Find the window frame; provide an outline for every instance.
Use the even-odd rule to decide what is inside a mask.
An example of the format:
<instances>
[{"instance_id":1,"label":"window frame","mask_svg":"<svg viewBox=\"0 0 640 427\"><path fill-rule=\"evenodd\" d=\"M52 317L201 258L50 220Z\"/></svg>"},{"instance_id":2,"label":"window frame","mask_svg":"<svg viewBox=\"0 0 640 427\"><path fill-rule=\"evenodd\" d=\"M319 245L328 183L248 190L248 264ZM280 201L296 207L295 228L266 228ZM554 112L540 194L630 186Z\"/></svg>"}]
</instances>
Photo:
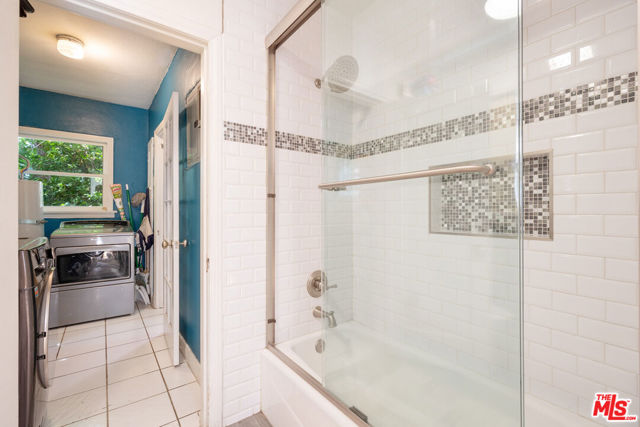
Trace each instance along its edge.
<instances>
[{"instance_id":1,"label":"window frame","mask_svg":"<svg viewBox=\"0 0 640 427\"><path fill-rule=\"evenodd\" d=\"M96 174L50 171L42 171L29 169L25 173L35 175L82 177L89 177L102 178L103 191L102 206L44 206L43 210L45 218L112 218L116 212L113 208L113 196L110 188L113 183L113 138L109 137L37 128L31 127L19 126L19 138L46 139L54 141L79 144L98 145L103 147L103 174Z\"/></svg>"}]
</instances>

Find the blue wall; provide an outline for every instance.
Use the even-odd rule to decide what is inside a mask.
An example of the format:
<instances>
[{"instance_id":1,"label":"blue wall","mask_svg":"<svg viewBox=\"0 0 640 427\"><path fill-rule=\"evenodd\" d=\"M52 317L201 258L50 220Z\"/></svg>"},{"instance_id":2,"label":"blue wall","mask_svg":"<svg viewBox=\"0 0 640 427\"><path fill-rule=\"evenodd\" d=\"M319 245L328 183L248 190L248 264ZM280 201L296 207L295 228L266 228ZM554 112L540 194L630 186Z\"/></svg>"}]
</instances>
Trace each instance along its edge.
<instances>
[{"instance_id":1,"label":"blue wall","mask_svg":"<svg viewBox=\"0 0 640 427\"><path fill-rule=\"evenodd\" d=\"M198 359L200 358L200 173L200 164L198 163L189 168L186 167L186 114L185 105L186 95L200 79L200 55L180 49L179 48L159 88L149 109L149 135L153 135L154 130L161 122L173 91L177 91L179 95L180 193L179 199L180 207L180 240L188 240L188 246L180 249L180 332Z\"/></svg>"},{"instance_id":2,"label":"blue wall","mask_svg":"<svg viewBox=\"0 0 640 427\"><path fill-rule=\"evenodd\" d=\"M149 125L149 115L147 110L92 100L24 87L20 87L19 123L23 126L112 137L114 141L114 183L129 184L131 195L146 191L147 171L147 148ZM58 226L63 219L49 219L45 226L45 233L48 237ZM135 224L140 225L139 209L134 209Z\"/></svg>"}]
</instances>

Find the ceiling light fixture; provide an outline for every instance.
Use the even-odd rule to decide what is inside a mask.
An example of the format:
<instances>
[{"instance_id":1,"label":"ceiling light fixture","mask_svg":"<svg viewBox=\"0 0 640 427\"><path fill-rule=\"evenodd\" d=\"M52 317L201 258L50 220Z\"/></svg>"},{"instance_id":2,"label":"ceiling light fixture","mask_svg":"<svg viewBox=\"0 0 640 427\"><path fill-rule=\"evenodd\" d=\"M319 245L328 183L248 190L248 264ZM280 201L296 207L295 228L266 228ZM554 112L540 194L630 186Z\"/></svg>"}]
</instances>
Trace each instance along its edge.
<instances>
[{"instance_id":1,"label":"ceiling light fixture","mask_svg":"<svg viewBox=\"0 0 640 427\"><path fill-rule=\"evenodd\" d=\"M518 0L487 0L484 7L486 14L490 17L497 20L504 20L511 19L517 17L518 13Z\"/></svg>"},{"instance_id":2,"label":"ceiling light fixture","mask_svg":"<svg viewBox=\"0 0 640 427\"><path fill-rule=\"evenodd\" d=\"M69 35L61 34L56 35L57 41L57 50L63 55L70 58L77 59L82 59L84 56L84 43L79 39L75 37Z\"/></svg>"}]
</instances>

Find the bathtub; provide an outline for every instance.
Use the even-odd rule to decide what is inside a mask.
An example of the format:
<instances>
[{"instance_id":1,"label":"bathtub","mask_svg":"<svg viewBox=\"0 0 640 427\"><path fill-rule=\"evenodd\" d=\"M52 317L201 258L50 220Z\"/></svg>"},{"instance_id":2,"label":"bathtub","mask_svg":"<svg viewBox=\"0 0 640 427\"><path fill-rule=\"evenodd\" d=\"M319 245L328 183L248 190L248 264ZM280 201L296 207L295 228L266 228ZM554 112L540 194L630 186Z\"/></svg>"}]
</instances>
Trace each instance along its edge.
<instances>
[{"instance_id":1,"label":"bathtub","mask_svg":"<svg viewBox=\"0 0 640 427\"><path fill-rule=\"evenodd\" d=\"M288 366L269 349L264 349L261 355L261 410L273 426L282 427L359 427L354 422L326 397Z\"/></svg>"},{"instance_id":2,"label":"bathtub","mask_svg":"<svg viewBox=\"0 0 640 427\"><path fill-rule=\"evenodd\" d=\"M357 322L350 321L324 332L313 333L276 345L278 350L348 406L367 416L371 424L382 426L443 426L512 427L520 423L520 396L516 385L510 388L469 371L460 369L455 363L429 356L410 347L385 339ZM263 358L262 374L263 386L263 411L275 426L355 426L353 422L268 349ZM324 355L315 351L318 339L325 339ZM313 413L311 418L302 423L300 418ZM329 419L323 419L323 412L334 414Z\"/></svg>"}]
</instances>

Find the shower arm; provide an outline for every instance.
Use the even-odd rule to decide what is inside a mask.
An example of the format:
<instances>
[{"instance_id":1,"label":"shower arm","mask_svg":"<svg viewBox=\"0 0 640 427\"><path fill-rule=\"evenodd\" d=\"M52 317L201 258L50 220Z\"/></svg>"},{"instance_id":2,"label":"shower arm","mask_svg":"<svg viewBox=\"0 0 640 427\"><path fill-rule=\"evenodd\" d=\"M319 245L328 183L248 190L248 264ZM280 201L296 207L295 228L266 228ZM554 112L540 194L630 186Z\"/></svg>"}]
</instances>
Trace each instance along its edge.
<instances>
[{"instance_id":1,"label":"shower arm","mask_svg":"<svg viewBox=\"0 0 640 427\"><path fill-rule=\"evenodd\" d=\"M468 165L444 167L411 172L379 176L342 181L338 181L319 185L318 187L323 190L336 191L341 191L346 190L346 187L358 185L403 180L462 173L481 173L486 176L492 176L495 172L495 167L491 164L483 165Z\"/></svg>"}]
</instances>

